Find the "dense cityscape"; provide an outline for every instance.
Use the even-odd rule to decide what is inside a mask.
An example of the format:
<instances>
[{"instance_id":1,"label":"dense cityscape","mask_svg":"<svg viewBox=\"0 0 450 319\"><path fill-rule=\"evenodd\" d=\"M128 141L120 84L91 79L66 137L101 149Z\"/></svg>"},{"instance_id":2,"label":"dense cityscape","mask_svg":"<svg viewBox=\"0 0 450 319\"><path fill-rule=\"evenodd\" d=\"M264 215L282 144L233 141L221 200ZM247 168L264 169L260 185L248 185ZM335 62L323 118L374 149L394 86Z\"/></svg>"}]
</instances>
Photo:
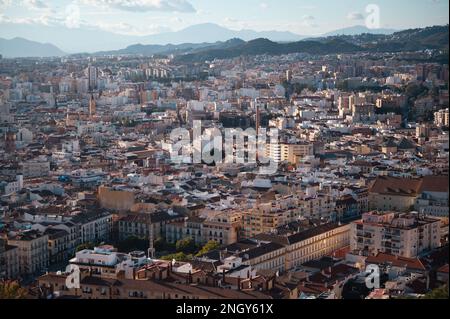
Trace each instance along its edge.
<instances>
[{"instance_id":1,"label":"dense cityscape","mask_svg":"<svg viewBox=\"0 0 450 319\"><path fill-rule=\"evenodd\" d=\"M257 52L228 56L218 49L190 49L185 52L72 54L60 57L20 58L0 57L0 298L55 299L389 299L448 298L449 160L449 101L448 26L413 31L445 33L446 49L362 50L327 52ZM259 46L267 45L266 40L242 41L234 39L219 45ZM227 130L244 136L221 140L212 146L213 134ZM258 150L252 162L251 145L256 133ZM268 162L277 167L272 173L261 170ZM345 36L332 39L333 43L350 40ZM202 151L203 158L195 162L195 153ZM361 45L361 38L352 37L353 44Z\"/></svg>"}]
</instances>

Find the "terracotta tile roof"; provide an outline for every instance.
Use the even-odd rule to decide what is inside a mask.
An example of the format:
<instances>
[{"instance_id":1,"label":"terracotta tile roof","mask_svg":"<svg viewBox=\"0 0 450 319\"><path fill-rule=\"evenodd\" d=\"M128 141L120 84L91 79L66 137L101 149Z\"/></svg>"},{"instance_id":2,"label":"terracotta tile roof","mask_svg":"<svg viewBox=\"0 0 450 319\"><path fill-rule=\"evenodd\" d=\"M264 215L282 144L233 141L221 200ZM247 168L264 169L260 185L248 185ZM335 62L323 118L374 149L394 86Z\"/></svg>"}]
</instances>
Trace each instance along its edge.
<instances>
[{"instance_id":1,"label":"terracotta tile roof","mask_svg":"<svg viewBox=\"0 0 450 319\"><path fill-rule=\"evenodd\" d=\"M371 193L383 194L387 194L401 196L416 196L419 192L422 182L418 179L412 179L400 178L384 176L379 176L372 186L370 190Z\"/></svg>"},{"instance_id":2,"label":"terracotta tile roof","mask_svg":"<svg viewBox=\"0 0 450 319\"><path fill-rule=\"evenodd\" d=\"M438 269L437 272L443 273L447 273L448 275L449 271L449 264L447 264L443 266Z\"/></svg>"},{"instance_id":3,"label":"terracotta tile roof","mask_svg":"<svg viewBox=\"0 0 450 319\"><path fill-rule=\"evenodd\" d=\"M379 264L377 265L386 264L390 264L397 267L405 267L409 269L413 269L418 270L425 271L426 269L421 260L417 258L409 258L392 255L383 253L379 253L379 254L375 256L371 256L367 257L366 261L366 265L371 264Z\"/></svg>"},{"instance_id":4,"label":"terracotta tile roof","mask_svg":"<svg viewBox=\"0 0 450 319\"><path fill-rule=\"evenodd\" d=\"M449 177L447 176L425 176L422 181L422 183L420 189L420 193L425 192L423 191L430 192L444 192L444 193L449 191Z\"/></svg>"}]
</instances>

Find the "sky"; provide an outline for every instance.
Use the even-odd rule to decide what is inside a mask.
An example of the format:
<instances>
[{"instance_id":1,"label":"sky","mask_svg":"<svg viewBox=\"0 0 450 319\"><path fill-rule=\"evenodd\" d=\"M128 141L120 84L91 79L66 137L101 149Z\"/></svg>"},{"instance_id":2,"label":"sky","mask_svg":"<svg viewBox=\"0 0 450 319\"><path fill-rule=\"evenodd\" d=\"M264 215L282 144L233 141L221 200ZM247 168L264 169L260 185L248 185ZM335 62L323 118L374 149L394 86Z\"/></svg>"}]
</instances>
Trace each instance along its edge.
<instances>
[{"instance_id":1,"label":"sky","mask_svg":"<svg viewBox=\"0 0 450 319\"><path fill-rule=\"evenodd\" d=\"M125 35L146 35L179 30L194 24L212 22L235 30L250 29L257 31L267 31L271 30L288 31L302 35L318 35L339 29L356 25L364 25L367 15L366 8L370 3L379 6L380 28L401 29L448 24L449 18L449 0L281 0L109 0L0 0L0 28L10 28L13 36L13 26L25 25L30 27L34 25L61 26L72 28L94 28Z\"/></svg>"}]
</instances>

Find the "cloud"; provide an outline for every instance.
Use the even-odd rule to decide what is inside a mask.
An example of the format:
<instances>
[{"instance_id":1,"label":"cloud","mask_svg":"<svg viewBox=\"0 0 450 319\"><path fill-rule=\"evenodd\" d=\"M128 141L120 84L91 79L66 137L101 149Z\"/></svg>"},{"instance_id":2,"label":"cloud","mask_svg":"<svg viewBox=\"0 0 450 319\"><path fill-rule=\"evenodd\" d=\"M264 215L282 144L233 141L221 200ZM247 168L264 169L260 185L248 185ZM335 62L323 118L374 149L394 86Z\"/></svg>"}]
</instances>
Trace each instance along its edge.
<instances>
[{"instance_id":1,"label":"cloud","mask_svg":"<svg viewBox=\"0 0 450 319\"><path fill-rule=\"evenodd\" d=\"M136 26L126 23L122 22L114 23L100 22L96 22L90 23L83 21L83 26L92 29L98 29L109 32L118 34L127 35L139 36L143 36L155 34L174 31L172 29L166 26L163 26L159 24L147 24L144 26Z\"/></svg>"},{"instance_id":2,"label":"cloud","mask_svg":"<svg viewBox=\"0 0 450 319\"><path fill-rule=\"evenodd\" d=\"M306 21L310 21L315 20L315 17L311 15L304 15L302 18L302 20Z\"/></svg>"},{"instance_id":3,"label":"cloud","mask_svg":"<svg viewBox=\"0 0 450 319\"><path fill-rule=\"evenodd\" d=\"M12 0L0 0L0 9L3 9L8 7L12 4Z\"/></svg>"},{"instance_id":4,"label":"cloud","mask_svg":"<svg viewBox=\"0 0 450 319\"><path fill-rule=\"evenodd\" d=\"M49 7L47 4L40 0L23 0L22 3L26 8L36 10L48 9Z\"/></svg>"},{"instance_id":5,"label":"cloud","mask_svg":"<svg viewBox=\"0 0 450 319\"><path fill-rule=\"evenodd\" d=\"M56 19L47 14L42 15L38 17L11 17L3 15L0 14L0 24L8 24L29 25L44 25L46 26L55 25L59 23L58 19Z\"/></svg>"},{"instance_id":6,"label":"cloud","mask_svg":"<svg viewBox=\"0 0 450 319\"><path fill-rule=\"evenodd\" d=\"M304 15L301 20L301 25L302 27L315 28L319 26L317 25L319 24L315 23L315 17L311 15Z\"/></svg>"},{"instance_id":7,"label":"cloud","mask_svg":"<svg viewBox=\"0 0 450 319\"><path fill-rule=\"evenodd\" d=\"M303 6L299 6L298 9L303 10L312 10L317 8L317 6L313 5L301 5Z\"/></svg>"},{"instance_id":8,"label":"cloud","mask_svg":"<svg viewBox=\"0 0 450 319\"><path fill-rule=\"evenodd\" d=\"M177 23L182 23L183 21L183 19L179 17L174 17L170 19L172 21L170 22Z\"/></svg>"},{"instance_id":9,"label":"cloud","mask_svg":"<svg viewBox=\"0 0 450 319\"><path fill-rule=\"evenodd\" d=\"M269 7L268 4L263 2L264 3L260 3L260 8L264 10L268 8Z\"/></svg>"},{"instance_id":10,"label":"cloud","mask_svg":"<svg viewBox=\"0 0 450 319\"><path fill-rule=\"evenodd\" d=\"M80 28L81 22L81 16L80 9L77 5L73 4L67 6L65 11L66 15L64 22L65 26L72 29Z\"/></svg>"},{"instance_id":11,"label":"cloud","mask_svg":"<svg viewBox=\"0 0 450 319\"><path fill-rule=\"evenodd\" d=\"M358 12L351 12L347 15L347 19L352 20L364 20L364 15Z\"/></svg>"},{"instance_id":12,"label":"cloud","mask_svg":"<svg viewBox=\"0 0 450 319\"><path fill-rule=\"evenodd\" d=\"M80 0L79 2L82 4L101 7L112 8L125 11L138 12L158 11L171 12L179 12L192 13L196 11L192 4L186 0Z\"/></svg>"},{"instance_id":13,"label":"cloud","mask_svg":"<svg viewBox=\"0 0 450 319\"><path fill-rule=\"evenodd\" d=\"M226 23L238 23L241 22L237 19L229 17L226 17L222 20Z\"/></svg>"}]
</instances>

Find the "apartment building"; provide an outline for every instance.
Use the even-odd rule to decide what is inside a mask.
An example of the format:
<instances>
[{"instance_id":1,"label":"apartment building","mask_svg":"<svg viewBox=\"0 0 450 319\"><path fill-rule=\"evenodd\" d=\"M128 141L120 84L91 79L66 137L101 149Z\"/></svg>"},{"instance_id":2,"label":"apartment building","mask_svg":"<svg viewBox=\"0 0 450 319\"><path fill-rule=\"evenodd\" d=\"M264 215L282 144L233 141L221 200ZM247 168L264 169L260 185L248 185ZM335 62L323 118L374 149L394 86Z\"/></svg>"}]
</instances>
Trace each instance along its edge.
<instances>
[{"instance_id":1,"label":"apartment building","mask_svg":"<svg viewBox=\"0 0 450 319\"><path fill-rule=\"evenodd\" d=\"M179 240L187 238L192 238L197 245L205 244L205 239L203 227L206 218L191 216L193 217L187 217L180 221L171 222L166 225L166 241L170 243L175 243Z\"/></svg>"},{"instance_id":2,"label":"apartment building","mask_svg":"<svg viewBox=\"0 0 450 319\"><path fill-rule=\"evenodd\" d=\"M19 262L18 247L10 245L8 245L6 240L0 238L0 279L16 279L19 275Z\"/></svg>"},{"instance_id":3,"label":"apartment building","mask_svg":"<svg viewBox=\"0 0 450 319\"><path fill-rule=\"evenodd\" d=\"M312 143L298 143L294 144L281 144L281 161L286 161L291 164L298 164L300 160L306 157L311 156L314 154L314 147Z\"/></svg>"},{"instance_id":4,"label":"apartment building","mask_svg":"<svg viewBox=\"0 0 450 319\"><path fill-rule=\"evenodd\" d=\"M72 217L72 222L79 225L79 237L81 243L95 243L108 240L111 236L113 225L113 218L112 214L105 212L100 213L94 212L92 213L84 213L77 215L73 218Z\"/></svg>"},{"instance_id":5,"label":"apartment building","mask_svg":"<svg viewBox=\"0 0 450 319\"><path fill-rule=\"evenodd\" d=\"M384 176L379 176L369 190L369 206L370 210L407 212L413 209L424 214L439 217L448 217L448 203L449 197L448 176L425 176L421 178L413 179Z\"/></svg>"},{"instance_id":6,"label":"apartment building","mask_svg":"<svg viewBox=\"0 0 450 319\"><path fill-rule=\"evenodd\" d=\"M422 181L419 179L412 179L383 176L379 176L369 190L369 210L394 211L410 211L414 206L419 193Z\"/></svg>"},{"instance_id":7,"label":"apartment building","mask_svg":"<svg viewBox=\"0 0 450 319\"><path fill-rule=\"evenodd\" d=\"M2 278L6 276L6 258L5 254L6 250L6 241L0 238L0 277Z\"/></svg>"},{"instance_id":8,"label":"apartment building","mask_svg":"<svg viewBox=\"0 0 450 319\"><path fill-rule=\"evenodd\" d=\"M234 243L238 241L240 229L242 224L242 214L229 209L228 211L216 212L206 212L200 217L206 217L206 219L203 223L203 234L204 242L215 241L222 245L228 245Z\"/></svg>"},{"instance_id":9,"label":"apartment building","mask_svg":"<svg viewBox=\"0 0 450 319\"><path fill-rule=\"evenodd\" d=\"M241 238L251 238L261 233L271 232L278 227L283 225L288 222L286 216L287 211L275 208L274 208L271 203L268 204L263 204L256 208L242 213L242 219Z\"/></svg>"},{"instance_id":10,"label":"apartment building","mask_svg":"<svg viewBox=\"0 0 450 319\"><path fill-rule=\"evenodd\" d=\"M255 247L250 248L242 251L238 254L242 259L244 265L248 265L252 267L252 269L259 271L260 270L269 270L281 273L285 272L286 262L286 247L278 243L262 242L258 242Z\"/></svg>"},{"instance_id":11,"label":"apartment building","mask_svg":"<svg viewBox=\"0 0 450 319\"><path fill-rule=\"evenodd\" d=\"M19 265L19 271L20 275L31 275L45 271L49 264L48 239L48 235L42 234L41 232L34 230L29 230L23 232L17 233L8 238L8 244L14 246L18 247Z\"/></svg>"},{"instance_id":12,"label":"apartment building","mask_svg":"<svg viewBox=\"0 0 450 319\"><path fill-rule=\"evenodd\" d=\"M439 111L434 113L434 122L436 126L441 127L449 127L449 109L447 107L447 109Z\"/></svg>"},{"instance_id":13,"label":"apartment building","mask_svg":"<svg viewBox=\"0 0 450 319\"><path fill-rule=\"evenodd\" d=\"M106 278L100 278L83 273L80 282L80 289L68 289L65 284L67 275L48 274L39 278L38 283L40 288L46 294L40 297L45 298L49 296L66 296L70 298L93 299L129 299L134 300L157 299L170 299L181 300L192 299L197 300L202 299L270 299L270 296L261 292L253 290L245 291L241 291L216 287L193 285L188 285L181 283L164 281L120 279Z\"/></svg>"},{"instance_id":14,"label":"apartment building","mask_svg":"<svg viewBox=\"0 0 450 319\"><path fill-rule=\"evenodd\" d=\"M148 239L150 235L150 227L152 227L153 235L153 239L162 238L166 238L166 233L170 233L172 225L178 222L182 222L185 217L173 213L170 209L168 213L163 211L150 213L144 213L130 214L119 219L118 223L119 227L119 238L122 240L126 239L130 237L135 237L143 239Z\"/></svg>"},{"instance_id":15,"label":"apartment building","mask_svg":"<svg viewBox=\"0 0 450 319\"><path fill-rule=\"evenodd\" d=\"M81 271L87 271L94 275L98 275L104 278L116 278L122 276L129 279L134 279L135 275L135 270L142 266L146 265L148 261L147 257L144 252L134 252L127 254L117 252L115 248L111 246L106 245L104 246L96 247L92 250L88 249L83 250L76 253L75 257L70 260L70 264L78 266Z\"/></svg>"},{"instance_id":16,"label":"apartment building","mask_svg":"<svg viewBox=\"0 0 450 319\"><path fill-rule=\"evenodd\" d=\"M70 232L69 234L66 230L52 228L48 228L43 234L48 235L48 244L49 260L50 264L55 264L63 262L66 262L71 255L74 251L75 248L71 240Z\"/></svg>"},{"instance_id":17,"label":"apartment building","mask_svg":"<svg viewBox=\"0 0 450 319\"><path fill-rule=\"evenodd\" d=\"M29 178L44 177L48 176L50 169L50 162L44 159L34 159L36 160L32 160L21 163L22 171L22 173L25 178Z\"/></svg>"},{"instance_id":18,"label":"apartment building","mask_svg":"<svg viewBox=\"0 0 450 319\"><path fill-rule=\"evenodd\" d=\"M422 181L421 187L419 193L420 193L416 201L415 206L415 210L421 213L431 216L449 218L449 180L448 176L425 176Z\"/></svg>"},{"instance_id":19,"label":"apartment building","mask_svg":"<svg viewBox=\"0 0 450 319\"><path fill-rule=\"evenodd\" d=\"M255 237L256 240L278 243L285 246L285 270L289 270L299 266L306 262L320 258L349 245L350 243L350 224L330 223L295 232L280 233L282 229L278 229L278 233L261 234Z\"/></svg>"},{"instance_id":20,"label":"apartment building","mask_svg":"<svg viewBox=\"0 0 450 319\"><path fill-rule=\"evenodd\" d=\"M373 256L379 253L393 254L398 256L412 258L432 249L440 247L440 220L428 217L415 213L380 212L375 211L364 214L362 220L351 223L351 249L357 251L362 251Z\"/></svg>"},{"instance_id":21,"label":"apartment building","mask_svg":"<svg viewBox=\"0 0 450 319\"><path fill-rule=\"evenodd\" d=\"M311 143L297 143L293 144L281 143L273 144L271 143L266 145L265 156L271 158L274 162L279 163L285 161L291 164L298 164L301 159L308 156L312 156L314 153L314 145Z\"/></svg>"},{"instance_id":22,"label":"apartment building","mask_svg":"<svg viewBox=\"0 0 450 319\"><path fill-rule=\"evenodd\" d=\"M299 204L298 208L300 212L300 216L307 218L317 219L326 218L330 218L335 209L335 202L332 197L328 194L317 194L316 196L306 197Z\"/></svg>"},{"instance_id":23,"label":"apartment building","mask_svg":"<svg viewBox=\"0 0 450 319\"><path fill-rule=\"evenodd\" d=\"M135 203L135 197L134 193L130 190L111 189L111 188L101 186L98 189L98 197L100 204L102 208L109 209L114 211L123 212L129 211Z\"/></svg>"}]
</instances>

